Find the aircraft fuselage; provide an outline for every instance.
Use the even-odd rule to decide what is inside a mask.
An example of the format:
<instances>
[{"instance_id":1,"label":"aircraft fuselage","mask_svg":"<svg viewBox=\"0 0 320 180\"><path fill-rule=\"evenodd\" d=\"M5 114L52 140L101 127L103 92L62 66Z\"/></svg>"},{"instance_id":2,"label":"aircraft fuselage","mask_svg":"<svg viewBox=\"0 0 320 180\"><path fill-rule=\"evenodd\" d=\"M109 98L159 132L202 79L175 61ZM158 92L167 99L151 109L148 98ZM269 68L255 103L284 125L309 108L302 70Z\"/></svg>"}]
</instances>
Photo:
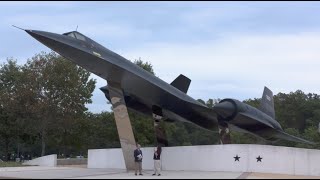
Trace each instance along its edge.
<instances>
[{"instance_id":1,"label":"aircraft fuselage","mask_svg":"<svg viewBox=\"0 0 320 180\"><path fill-rule=\"evenodd\" d=\"M26 30L26 32L45 45L71 61L106 80L108 83L117 84L124 93L127 106L131 109L151 116L155 113L154 109L160 109L160 115L166 119L171 121L175 120L189 122L197 125L203 128L214 131L218 131L218 125L233 125L240 130L261 136L266 139L270 139L273 137L299 141L300 142L308 142L299 138L284 133L280 125L274 118L273 96L270 90L266 91L266 98L269 100L264 100L264 109L260 110L251 106L234 99L225 99L221 101L211 109L189 96L184 92L160 79L129 61L123 57L113 52L78 32L70 32L62 35L43 31ZM101 89L109 100L108 88L105 87Z\"/></svg>"}]
</instances>

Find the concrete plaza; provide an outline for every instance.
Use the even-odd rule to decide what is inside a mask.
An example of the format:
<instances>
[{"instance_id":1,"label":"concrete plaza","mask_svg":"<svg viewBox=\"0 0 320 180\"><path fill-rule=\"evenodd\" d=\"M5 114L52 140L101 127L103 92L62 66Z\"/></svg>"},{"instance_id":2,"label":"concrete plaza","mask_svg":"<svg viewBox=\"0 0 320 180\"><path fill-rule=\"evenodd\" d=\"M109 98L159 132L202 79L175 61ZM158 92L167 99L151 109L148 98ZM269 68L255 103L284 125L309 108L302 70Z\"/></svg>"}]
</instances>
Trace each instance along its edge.
<instances>
[{"instance_id":1,"label":"concrete plaza","mask_svg":"<svg viewBox=\"0 0 320 180\"><path fill-rule=\"evenodd\" d=\"M288 179L319 179L320 177L312 176L299 176L276 174L257 173L225 172L215 172L193 171L162 171L161 176L152 176L153 171L148 170L143 172L143 176L135 176L133 172L126 172L126 170L118 169L89 169L83 166L67 167L66 166L60 167L49 167L29 166L27 167L22 167L0 168L0 179L12 179L10 178L19 179L110 179L108 178L117 179L151 179L149 178L158 179L196 179L246 179Z\"/></svg>"}]
</instances>

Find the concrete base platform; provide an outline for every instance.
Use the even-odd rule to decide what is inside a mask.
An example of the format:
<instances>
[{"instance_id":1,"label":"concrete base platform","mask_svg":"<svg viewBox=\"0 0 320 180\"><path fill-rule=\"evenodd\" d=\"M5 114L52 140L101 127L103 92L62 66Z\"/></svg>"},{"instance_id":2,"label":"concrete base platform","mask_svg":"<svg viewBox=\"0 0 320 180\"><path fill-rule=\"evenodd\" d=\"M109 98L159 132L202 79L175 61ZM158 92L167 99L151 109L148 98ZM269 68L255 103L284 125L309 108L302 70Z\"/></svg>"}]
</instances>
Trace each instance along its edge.
<instances>
[{"instance_id":1,"label":"concrete base platform","mask_svg":"<svg viewBox=\"0 0 320 180\"><path fill-rule=\"evenodd\" d=\"M116 169L89 169L82 167L44 167L33 166L29 167L22 167L4 168L0 168L0 179L8 179L12 178L19 179L61 179L112 179L148 179L152 178L157 179L218 179L282 179L319 179L320 177L314 176L299 176L276 174L257 173L253 173L227 172L212 172L190 171L162 171L161 176L152 176L153 171L148 170L143 172L143 176L135 176L133 172L126 172L126 170Z\"/></svg>"}]
</instances>

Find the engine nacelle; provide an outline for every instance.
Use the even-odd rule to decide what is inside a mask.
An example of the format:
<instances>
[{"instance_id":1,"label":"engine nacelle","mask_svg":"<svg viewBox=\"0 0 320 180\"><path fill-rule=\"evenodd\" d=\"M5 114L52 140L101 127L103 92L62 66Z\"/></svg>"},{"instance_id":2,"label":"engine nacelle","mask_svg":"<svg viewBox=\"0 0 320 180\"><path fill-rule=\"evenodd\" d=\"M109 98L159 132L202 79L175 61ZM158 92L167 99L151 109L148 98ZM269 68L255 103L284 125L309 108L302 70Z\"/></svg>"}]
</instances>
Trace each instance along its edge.
<instances>
[{"instance_id":1,"label":"engine nacelle","mask_svg":"<svg viewBox=\"0 0 320 180\"><path fill-rule=\"evenodd\" d=\"M239 111L239 107L237 101L238 100L230 99L223 99L217 104L213 107L214 109L217 112L218 116L219 125L221 122L222 126L224 123L222 122L230 121L234 119L238 113Z\"/></svg>"}]
</instances>

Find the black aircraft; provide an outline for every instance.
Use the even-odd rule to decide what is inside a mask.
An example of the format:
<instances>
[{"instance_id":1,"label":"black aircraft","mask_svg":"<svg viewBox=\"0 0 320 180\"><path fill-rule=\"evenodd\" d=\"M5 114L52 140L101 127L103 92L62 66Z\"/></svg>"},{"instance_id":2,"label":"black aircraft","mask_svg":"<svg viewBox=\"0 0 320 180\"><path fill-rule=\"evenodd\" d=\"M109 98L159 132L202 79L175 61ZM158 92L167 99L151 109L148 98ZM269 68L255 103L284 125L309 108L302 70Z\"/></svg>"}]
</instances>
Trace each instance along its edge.
<instances>
[{"instance_id":1,"label":"black aircraft","mask_svg":"<svg viewBox=\"0 0 320 180\"><path fill-rule=\"evenodd\" d=\"M80 66L108 81L120 84L122 90L125 96L125 101L128 108L150 116L154 114L161 116L167 121L182 121L192 123L208 130L218 132L218 125L223 126L229 126L230 130L238 131L255 135L268 141L273 141L281 139L312 144L312 142L293 136L284 132L280 125L275 119L273 95L269 89L265 87L261 103L260 109L258 109L234 99L224 99L217 104L211 109L186 94L188 90L191 80L183 75L179 75L171 84L169 84L134 64L128 60L104 47L86 36L76 31L59 34L35 30L24 30L30 35L51 49ZM110 101L108 86L100 88L105 94L106 98Z\"/></svg>"}]
</instances>

